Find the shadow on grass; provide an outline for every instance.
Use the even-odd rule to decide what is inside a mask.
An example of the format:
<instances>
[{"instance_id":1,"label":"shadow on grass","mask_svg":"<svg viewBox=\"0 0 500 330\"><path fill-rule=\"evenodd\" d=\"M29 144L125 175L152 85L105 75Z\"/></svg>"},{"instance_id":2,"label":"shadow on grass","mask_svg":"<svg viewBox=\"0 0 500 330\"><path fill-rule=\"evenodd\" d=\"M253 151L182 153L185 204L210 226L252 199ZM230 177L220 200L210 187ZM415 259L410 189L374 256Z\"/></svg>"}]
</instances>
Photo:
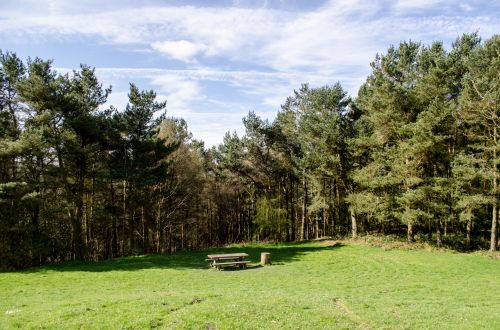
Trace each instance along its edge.
<instances>
[{"instance_id":1,"label":"shadow on grass","mask_svg":"<svg viewBox=\"0 0 500 330\"><path fill-rule=\"evenodd\" d=\"M304 242L302 243L295 243L268 245L244 245L231 247L215 248L199 251L185 251L167 254L152 254L119 258L97 262L69 262L57 265L50 265L18 271L20 273L42 273L47 271L64 272L78 271L85 272L133 271L147 269L210 269L206 260L207 254L226 253L246 253L250 255L247 259L252 263L247 268L247 270L259 268L260 256L261 251L271 253L271 261L273 265L279 265L297 261L305 254L323 251L334 250L342 247L344 245L338 242L329 244L325 242L317 243Z\"/></svg>"}]
</instances>

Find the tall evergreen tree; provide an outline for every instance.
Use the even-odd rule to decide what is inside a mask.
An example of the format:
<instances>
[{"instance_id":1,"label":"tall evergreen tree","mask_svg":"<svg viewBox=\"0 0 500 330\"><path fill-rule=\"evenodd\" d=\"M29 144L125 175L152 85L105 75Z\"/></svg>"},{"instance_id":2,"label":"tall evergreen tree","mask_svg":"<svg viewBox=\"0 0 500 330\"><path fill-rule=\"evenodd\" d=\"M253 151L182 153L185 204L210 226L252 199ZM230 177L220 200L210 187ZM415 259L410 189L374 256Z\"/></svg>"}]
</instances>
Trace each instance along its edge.
<instances>
[{"instance_id":1,"label":"tall evergreen tree","mask_svg":"<svg viewBox=\"0 0 500 330\"><path fill-rule=\"evenodd\" d=\"M481 159L484 165L485 173L489 180L489 196L491 196L491 229L490 250L494 252L497 248L498 198L499 191L498 184L498 170L500 154L500 75L500 36L495 35L474 51L467 60L467 73L463 79L464 89L461 95L461 114L466 126L467 133L473 145L477 157Z\"/></svg>"},{"instance_id":2,"label":"tall evergreen tree","mask_svg":"<svg viewBox=\"0 0 500 330\"><path fill-rule=\"evenodd\" d=\"M401 218L398 214L402 215L407 226L408 238L412 239L415 212L412 208L411 198L416 197L410 192L420 181L417 162L408 146L410 146L411 130L410 126L416 119L421 110L415 91L417 80L418 57L422 46L418 43L412 42L402 42L398 48L390 47L386 55L378 55L372 65L372 73L360 90L356 103L362 111L364 116L363 120L367 125L366 136L360 136L355 143L358 147L365 147L369 155L367 165L358 169L354 175L354 180L368 196L377 200L374 216L379 222L382 229L391 222ZM361 198L354 198L358 202ZM358 212L366 212L365 209Z\"/></svg>"},{"instance_id":3,"label":"tall evergreen tree","mask_svg":"<svg viewBox=\"0 0 500 330\"><path fill-rule=\"evenodd\" d=\"M21 98L30 108L32 115L28 124L32 132L40 132L48 144L49 149L55 159L53 165L57 167L57 176L65 190L71 229L72 254L75 259L83 259L87 257L87 248L83 231L85 180L88 174L90 158L92 154L99 151L99 141L100 129L96 118L99 107L106 102L110 89L103 89L96 76L94 70L86 66L82 66L80 71L74 71L72 75L59 75L52 70L50 62L36 59L29 63L29 73L26 79L19 83L19 93Z\"/></svg>"}]
</instances>

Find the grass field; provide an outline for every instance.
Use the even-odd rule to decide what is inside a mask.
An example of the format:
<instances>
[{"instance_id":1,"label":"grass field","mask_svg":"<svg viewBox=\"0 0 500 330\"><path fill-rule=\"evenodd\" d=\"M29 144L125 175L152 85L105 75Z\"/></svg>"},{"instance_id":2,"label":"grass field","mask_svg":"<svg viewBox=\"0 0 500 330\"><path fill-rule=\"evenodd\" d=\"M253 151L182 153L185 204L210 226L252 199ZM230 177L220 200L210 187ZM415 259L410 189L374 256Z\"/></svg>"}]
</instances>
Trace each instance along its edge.
<instances>
[{"instance_id":1,"label":"grass field","mask_svg":"<svg viewBox=\"0 0 500 330\"><path fill-rule=\"evenodd\" d=\"M138 328L221 329L433 329L500 329L500 260L485 256L417 250L384 249L367 246L324 241L298 244L268 245L254 245L197 252L184 252L167 255L150 255L118 259L96 263L74 263L36 268L24 271L0 273L0 329L21 328L107 328L134 329ZM244 271L219 271L208 269L205 260L206 254L216 252L247 252L255 264ZM261 252L272 253L273 266L257 266Z\"/></svg>"}]
</instances>

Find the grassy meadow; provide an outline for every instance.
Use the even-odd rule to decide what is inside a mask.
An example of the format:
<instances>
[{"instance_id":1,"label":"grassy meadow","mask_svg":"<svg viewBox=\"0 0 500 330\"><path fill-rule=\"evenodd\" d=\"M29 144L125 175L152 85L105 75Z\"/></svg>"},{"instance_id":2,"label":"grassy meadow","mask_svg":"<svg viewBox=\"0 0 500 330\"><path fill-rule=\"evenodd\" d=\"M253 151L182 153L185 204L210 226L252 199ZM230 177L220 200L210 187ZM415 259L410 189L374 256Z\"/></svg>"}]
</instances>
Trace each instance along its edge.
<instances>
[{"instance_id":1,"label":"grassy meadow","mask_svg":"<svg viewBox=\"0 0 500 330\"><path fill-rule=\"evenodd\" d=\"M43 329L154 329L445 329L500 329L500 260L485 256L446 252L430 252L422 250L385 249L345 242L320 241L296 244L238 246L194 252L182 252L166 255L149 255L117 259L95 263L69 263L12 272L0 272L0 329L30 328ZM247 270L229 270L219 271L208 268L205 260L207 253L248 252L253 263ZM273 265L264 267L257 266L261 252L271 252Z\"/></svg>"}]
</instances>

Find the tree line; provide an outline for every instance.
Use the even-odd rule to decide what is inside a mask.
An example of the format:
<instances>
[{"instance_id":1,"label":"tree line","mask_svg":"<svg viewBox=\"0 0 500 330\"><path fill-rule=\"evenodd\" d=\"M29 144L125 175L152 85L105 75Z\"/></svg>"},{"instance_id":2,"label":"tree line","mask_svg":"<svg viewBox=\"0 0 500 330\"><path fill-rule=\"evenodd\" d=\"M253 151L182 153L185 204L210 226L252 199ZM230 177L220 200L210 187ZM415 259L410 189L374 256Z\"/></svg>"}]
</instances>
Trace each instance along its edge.
<instances>
[{"instance_id":1,"label":"tree line","mask_svg":"<svg viewBox=\"0 0 500 330\"><path fill-rule=\"evenodd\" d=\"M459 37L448 51L440 41L427 45L411 41L392 46L371 63L371 72L354 99L350 97L340 84L315 88L305 84L286 99L273 121L264 120L251 111L243 120L246 131L243 136L228 132L220 145L207 149L202 141L193 139L184 120L167 117L166 102L157 100L156 93L131 84L125 109L104 106L112 89L101 85L93 68L83 65L72 73L60 74L53 69L52 62L37 58L22 61L12 52L0 52L0 267L21 267L68 260L97 260L140 253L167 252L257 240L288 241L373 233L404 235L409 242L419 238L435 241L439 247L450 238L465 248L482 248L487 241L491 252L497 249L500 88L500 35L482 42L477 32Z\"/></svg>"}]
</instances>

